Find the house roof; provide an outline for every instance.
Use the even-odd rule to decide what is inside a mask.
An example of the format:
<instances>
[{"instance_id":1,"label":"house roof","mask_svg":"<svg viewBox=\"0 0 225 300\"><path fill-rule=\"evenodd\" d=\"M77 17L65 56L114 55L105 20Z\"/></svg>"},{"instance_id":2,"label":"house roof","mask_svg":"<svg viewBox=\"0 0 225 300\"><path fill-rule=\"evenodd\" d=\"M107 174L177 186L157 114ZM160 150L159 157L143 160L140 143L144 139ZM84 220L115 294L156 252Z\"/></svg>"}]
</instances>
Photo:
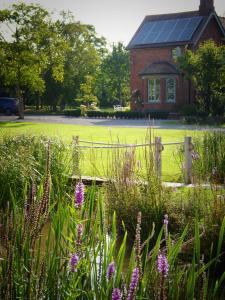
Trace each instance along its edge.
<instances>
[{"instance_id":1,"label":"house roof","mask_svg":"<svg viewBox=\"0 0 225 300\"><path fill-rule=\"evenodd\" d=\"M212 17L215 17L225 37L225 18L219 18L213 9L208 15L200 15L199 11L193 11L177 13L169 14L152 15L146 16L131 40L127 47L128 49L137 48L154 47L165 46L178 45L195 44L199 37L199 36Z\"/></svg>"},{"instance_id":2,"label":"house roof","mask_svg":"<svg viewBox=\"0 0 225 300\"><path fill-rule=\"evenodd\" d=\"M222 24L225 30L225 17L219 17L220 21Z\"/></svg>"},{"instance_id":3,"label":"house roof","mask_svg":"<svg viewBox=\"0 0 225 300\"><path fill-rule=\"evenodd\" d=\"M180 73L178 69L175 64L167 62L168 61L157 61L144 68L140 73L139 75L143 76L156 75L176 75Z\"/></svg>"}]
</instances>

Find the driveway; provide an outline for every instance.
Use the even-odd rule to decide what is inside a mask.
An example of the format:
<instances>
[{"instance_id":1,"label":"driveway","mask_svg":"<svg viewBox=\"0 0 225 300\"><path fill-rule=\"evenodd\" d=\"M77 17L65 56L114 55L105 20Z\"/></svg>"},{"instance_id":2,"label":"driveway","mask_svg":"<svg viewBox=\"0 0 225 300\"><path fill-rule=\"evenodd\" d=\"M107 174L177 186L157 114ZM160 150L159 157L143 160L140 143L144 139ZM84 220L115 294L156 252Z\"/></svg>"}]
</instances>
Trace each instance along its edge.
<instances>
[{"instance_id":1,"label":"driveway","mask_svg":"<svg viewBox=\"0 0 225 300\"><path fill-rule=\"evenodd\" d=\"M135 119L130 120L124 119L100 119L81 117L82 118L71 117L60 115L46 115L42 116L38 115L29 115L25 116L24 120L19 120L17 116L0 116L0 122L22 122L45 123L68 124L74 125L97 126L118 127L141 128L147 128L150 126L154 128L163 129L171 129L192 130L205 130L211 128L207 126L200 126L183 124L177 120L157 120Z\"/></svg>"}]
</instances>

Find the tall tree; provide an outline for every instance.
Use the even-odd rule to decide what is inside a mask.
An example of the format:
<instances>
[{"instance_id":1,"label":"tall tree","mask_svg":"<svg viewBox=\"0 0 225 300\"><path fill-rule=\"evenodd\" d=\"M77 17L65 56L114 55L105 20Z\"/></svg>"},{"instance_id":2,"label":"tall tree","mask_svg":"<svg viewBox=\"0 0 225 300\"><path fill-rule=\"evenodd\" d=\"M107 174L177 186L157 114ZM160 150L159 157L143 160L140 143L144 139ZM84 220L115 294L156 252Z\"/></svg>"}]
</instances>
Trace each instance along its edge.
<instances>
[{"instance_id":1,"label":"tall tree","mask_svg":"<svg viewBox=\"0 0 225 300\"><path fill-rule=\"evenodd\" d=\"M100 69L98 73L98 90L99 98L102 104L111 103L116 100L122 105L126 104L125 103L129 98L129 55L122 43L117 44L113 45L112 51L107 54L103 60ZM106 96L107 100L103 98Z\"/></svg>"},{"instance_id":2,"label":"tall tree","mask_svg":"<svg viewBox=\"0 0 225 300\"><path fill-rule=\"evenodd\" d=\"M0 74L4 81L5 85L9 86L15 89L16 95L20 102L20 118L23 118L23 90L27 89L35 93L42 93L45 89L45 82L43 76L44 73L51 65L52 75L56 80L63 80L63 69L64 63L61 49L65 49L66 43L58 38L48 12L40 6L35 4L26 5L25 3L14 4L10 9L5 9L0 11L0 22L1 26L0 33L0 43L1 47L0 54ZM5 29L9 30L5 34Z\"/></svg>"},{"instance_id":3,"label":"tall tree","mask_svg":"<svg viewBox=\"0 0 225 300\"><path fill-rule=\"evenodd\" d=\"M101 61L101 53L104 52L106 42L103 37L98 37L93 26L80 23L80 22L75 21L74 17L69 13L61 12L61 18L57 21L57 25L62 35L63 35L69 46L69 49L65 57L65 74L61 92L63 97L64 101L69 102L72 104L79 95L81 85L86 83L87 76L95 77L96 72Z\"/></svg>"},{"instance_id":4,"label":"tall tree","mask_svg":"<svg viewBox=\"0 0 225 300\"><path fill-rule=\"evenodd\" d=\"M207 115L219 115L224 114L225 110L225 46L218 46L211 40L201 45L195 52L188 50L186 52L183 56L179 57L178 61L187 78L191 79L196 89L197 93L197 102L199 106L199 109L207 113Z\"/></svg>"}]
</instances>

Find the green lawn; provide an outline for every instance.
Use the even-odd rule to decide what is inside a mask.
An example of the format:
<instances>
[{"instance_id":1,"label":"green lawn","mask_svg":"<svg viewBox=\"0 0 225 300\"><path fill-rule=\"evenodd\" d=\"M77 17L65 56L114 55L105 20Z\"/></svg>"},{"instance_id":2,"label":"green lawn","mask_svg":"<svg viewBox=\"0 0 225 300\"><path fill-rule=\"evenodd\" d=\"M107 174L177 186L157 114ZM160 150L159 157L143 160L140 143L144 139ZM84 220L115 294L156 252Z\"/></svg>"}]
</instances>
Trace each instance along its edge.
<instances>
[{"instance_id":1,"label":"green lawn","mask_svg":"<svg viewBox=\"0 0 225 300\"><path fill-rule=\"evenodd\" d=\"M14 123L0 123L0 134L5 134L16 135L21 134L53 136L59 137L68 143L71 142L73 136L78 135L81 140L88 140L110 142L116 142L119 140L120 143L141 143L146 141L149 131L146 129L138 128L123 128L115 127L109 128L101 126L81 126L75 125L53 124L12 122ZM92 151L85 149L83 151L81 164L82 172L83 174L94 175L98 176L103 175L107 164L107 158L114 150L96 149ZM173 145L174 146L165 146L163 153L163 161L162 165L163 171L163 181L181 181L181 171L176 154L177 146ZM160 129L154 129L151 133L155 136L161 136L163 142L183 141L184 137L188 135L193 137L202 133L200 131ZM143 158L143 150L138 149L137 152L138 159Z\"/></svg>"}]
</instances>

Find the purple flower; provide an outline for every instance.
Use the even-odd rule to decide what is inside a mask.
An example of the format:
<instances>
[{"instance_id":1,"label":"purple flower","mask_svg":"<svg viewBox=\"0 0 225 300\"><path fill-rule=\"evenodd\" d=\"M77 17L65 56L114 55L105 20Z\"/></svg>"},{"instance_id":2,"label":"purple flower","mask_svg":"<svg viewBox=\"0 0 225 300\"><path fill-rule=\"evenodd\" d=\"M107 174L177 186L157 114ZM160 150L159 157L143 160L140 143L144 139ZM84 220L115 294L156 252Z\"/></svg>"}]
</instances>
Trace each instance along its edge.
<instances>
[{"instance_id":1,"label":"purple flower","mask_svg":"<svg viewBox=\"0 0 225 300\"><path fill-rule=\"evenodd\" d=\"M169 221L168 219L168 215L166 213L164 216L164 224L167 225L168 225Z\"/></svg>"},{"instance_id":2,"label":"purple flower","mask_svg":"<svg viewBox=\"0 0 225 300\"><path fill-rule=\"evenodd\" d=\"M79 260L79 258L75 252L71 257L70 262L70 268L71 272L76 272L76 268L78 264Z\"/></svg>"},{"instance_id":3,"label":"purple flower","mask_svg":"<svg viewBox=\"0 0 225 300\"><path fill-rule=\"evenodd\" d=\"M157 265L158 271L162 276L166 277L168 276L169 268L169 264L167 258L164 254L159 253L157 261Z\"/></svg>"},{"instance_id":4,"label":"purple flower","mask_svg":"<svg viewBox=\"0 0 225 300\"><path fill-rule=\"evenodd\" d=\"M119 288L114 288L112 294L112 300L121 300L121 292Z\"/></svg>"},{"instance_id":5,"label":"purple flower","mask_svg":"<svg viewBox=\"0 0 225 300\"><path fill-rule=\"evenodd\" d=\"M112 262L108 265L107 274L107 279L110 280L113 275L115 271L115 264L116 263Z\"/></svg>"},{"instance_id":6,"label":"purple flower","mask_svg":"<svg viewBox=\"0 0 225 300\"><path fill-rule=\"evenodd\" d=\"M75 198L75 206L76 208L80 208L82 205L84 201L84 186L82 182L80 182L76 185Z\"/></svg>"},{"instance_id":7,"label":"purple flower","mask_svg":"<svg viewBox=\"0 0 225 300\"><path fill-rule=\"evenodd\" d=\"M133 271L131 280L129 288L127 300L132 300L136 299L134 297L136 289L138 284L139 276L139 269L137 268L136 267Z\"/></svg>"},{"instance_id":8,"label":"purple flower","mask_svg":"<svg viewBox=\"0 0 225 300\"><path fill-rule=\"evenodd\" d=\"M166 213L164 216L164 220L165 232L165 236L167 240L168 234L168 225L169 221L168 216Z\"/></svg>"}]
</instances>

